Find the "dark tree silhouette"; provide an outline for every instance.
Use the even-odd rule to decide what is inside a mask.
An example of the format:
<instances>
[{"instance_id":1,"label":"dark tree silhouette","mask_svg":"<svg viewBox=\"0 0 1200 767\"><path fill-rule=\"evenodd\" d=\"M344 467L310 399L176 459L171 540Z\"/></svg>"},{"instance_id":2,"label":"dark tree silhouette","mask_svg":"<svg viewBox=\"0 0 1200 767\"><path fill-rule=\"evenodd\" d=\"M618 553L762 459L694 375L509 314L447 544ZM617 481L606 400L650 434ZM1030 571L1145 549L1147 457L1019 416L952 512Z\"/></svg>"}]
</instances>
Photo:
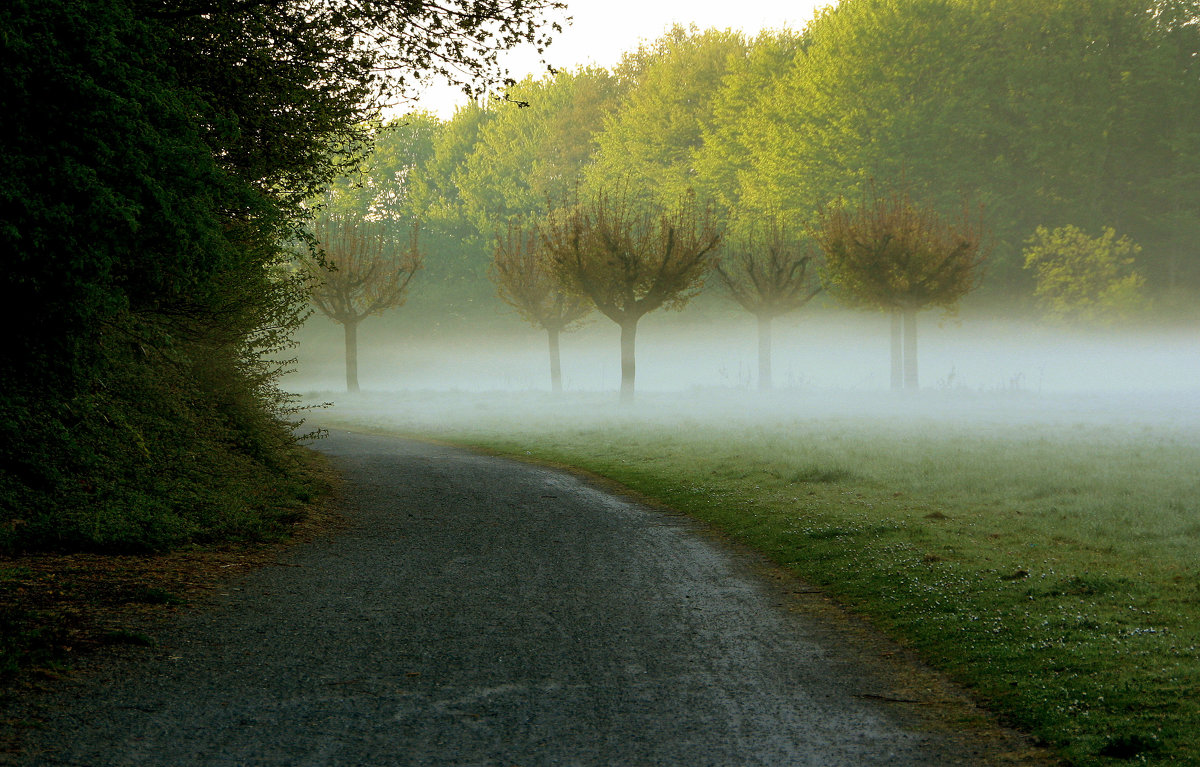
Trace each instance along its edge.
<instances>
[{"instance_id":1,"label":"dark tree silhouette","mask_svg":"<svg viewBox=\"0 0 1200 767\"><path fill-rule=\"evenodd\" d=\"M640 318L659 308L681 308L700 290L721 236L710 211L696 208L694 199L686 199L673 211L652 214L635 209L627 195L601 191L578 204L552 212L541 232L555 274L569 291L588 298L597 309L621 328L621 401L632 402L634 395L636 330Z\"/></svg>"},{"instance_id":2,"label":"dark tree silhouette","mask_svg":"<svg viewBox=\"0 0 1200 767\"><path fill-rule=\"evenodd\" d=\"M319 312L344 326L347 388L351 392L358 392L357 335L358 324L367 317L403 305L410 282L423 263L417 245L418 227L414 224L409 244L396 243L388 236L385 224L347 217L317 218L312 232L324 255L325 264L309 263L308 268L316 283L311 298Z\"/></svg>"},{"instance_id":3,"label":"dark tree silhouette","mask_svg":"<svg viewBox=\"0 0 1200 767\"><path fill-rule=\"evenodd\" d=\"M734 300L758 319L759 365L759 389L766 392L772 388L771 344L773 319L800 309L822 290L812 265L815 245L796 236L773 220L740 238L727 241L724 254L714 267L719 279Z\"/></svg>"},{"instance_id":4,"label":"dark tree silhouette","mask_svg":"<svg viewBox=\"0 0 1200 767\"><path fill-rule=\"evenodd\" d=\"M492 280L496 283L499 296L516 310L524 319L548 332L552 390L556 393L562 392L562 380L559 343L559 334L578 326L593 308L588 299L571 293L562 288L555 276L540 237L536 230L512 224L503 235L497 236L490 273Z\"/></svg>"},{"instance_id":5,"label":"dark tree silhouette","mask_svg":"<svg viewBox=\"0 0 1200 767\"><path fill-rule=\"evenodd\" d=\"M880 193L873 185L855 209L842 204L822 210L813 232L826 257L826 284L834 294L847 302L886 310L892 314L892 390L915 390L918 386L916 313L932 305L953 311L959 300L978 285L984 259L982 222L965 207L958 218L951 220L916 204L905 192Z\"/></svg>"}]
</instances>

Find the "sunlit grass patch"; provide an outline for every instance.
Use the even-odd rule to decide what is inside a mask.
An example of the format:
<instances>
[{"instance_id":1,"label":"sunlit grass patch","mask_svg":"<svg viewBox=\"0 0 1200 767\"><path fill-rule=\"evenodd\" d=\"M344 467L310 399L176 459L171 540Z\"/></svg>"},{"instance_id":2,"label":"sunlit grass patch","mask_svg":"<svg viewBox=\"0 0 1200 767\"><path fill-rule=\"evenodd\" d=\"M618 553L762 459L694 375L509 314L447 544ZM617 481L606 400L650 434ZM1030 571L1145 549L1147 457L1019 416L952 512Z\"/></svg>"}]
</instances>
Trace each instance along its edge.
<instances>
[{"instance_id":1,"label":"sunlit grass patch","mask_svg":"<svg viewBox=\"0 0 1200 767\"><path fill-rule=\"evenodd\" d=\"M974 689L1009 720L1038 735L1075 764L1194 763L1200 744L1200 662L1200 430L1194 410L1162 408L1141 414L1105 402L1089 409L1070 402L972 403L900 400L822 407L822 403L654 400L625 411L584 396L577 401L534 398L491 409L488 419L451 398L417 397L403 410L382 411L369 397L338 407L330 415L341 422L447 439L587 469L707 521L829 591Z\"/></svg>"}]
</instances>

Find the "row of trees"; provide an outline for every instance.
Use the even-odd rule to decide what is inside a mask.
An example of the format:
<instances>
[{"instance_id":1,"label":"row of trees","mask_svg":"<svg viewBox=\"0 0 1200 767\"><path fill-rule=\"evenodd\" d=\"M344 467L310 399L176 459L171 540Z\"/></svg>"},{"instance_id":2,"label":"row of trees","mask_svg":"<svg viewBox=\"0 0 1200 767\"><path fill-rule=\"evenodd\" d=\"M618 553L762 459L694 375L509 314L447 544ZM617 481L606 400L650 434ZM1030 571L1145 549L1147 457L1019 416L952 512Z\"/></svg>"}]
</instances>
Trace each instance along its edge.
<instances>
[{"instance_id":1,"label":"row of trees","mask_svg":"<svg viewBox=\"0 0 1200 767\"><path fill-rule=\"evenodd\" d=\"M823 289L812 267L819 250L825 286L845 301L893 313L893 389L917 389L916 314L931 305L950 309L979 283L983 234L977 220L946 221L902 193L868 195L856 208L841 204L822 212L816 224L800 234L774 223L727 245L711 211L689 195L668 211L653 213L639 209L627 189L616 193L605 192L553 209L536 222L512 223L496 238L490 274L502 298L530 323L548 332L552 391L562 391L559 334L580 324L595 309L620 328L621 400L633 400L636 368L635 344L639 320L659 308L683 308L701 289L710 273L715 273L730 297L759 319L759 389L771 389L771 323L776 317L803 307ZM390 245L384 229L374 222L320 218L315 231L333 270L327 276L318 266L309 266L319 283L312 298L318 309L345 327L348 390L358 391L355 331L362 318L401 304L420 262L415 237L406 251Z\"/></svg>"},{"instance_id":2,"label":"row of trees","mask_svg":"<svg viewBox=\"0 0 1200 767\"><path fill-rule=\"evenodd\" d=\"M634 345L638 320L660 307L681 308L699 291L710 270L716 273L729 296L759 320L759 388L771 389L771 322L778 316L801 308L822 289L811 268L815 249L801 236L773 223L727 247L720 258L722 234L709 213L684 202L672 212L656 216L634 214L628 197L601 193L587 201L551 212L533 234L521 233L497 244L493 273L501 296L528 320L550 332L553 389L560 390L557 336L563 326L563 315L547 307L572 306L571 321L577 321L592 306L621 329L621 397L625 402L633 398L635 370ZM915 204L905 193L869 194L857 207L842 204L823 211L808 233L824 257L824 284L843 300L893 313L892 388L914 390L918 385L916 313L932 305L950 309L977 284L983 259L982 232L976 220L947 221Z\"/></svg>"},{"instance_id":3,"label":"row of trees","mask_svg":"<svg viewBox=\"0 0 1200 767\"><path fill-rule=\"evenodd\" d=\"M715 274L738 302L757 316L767 345L772 314L806 299L806 287L791 293L800 252L828 254L840 246L804 237L830 210L852 215L838 200L878 200L923 212L911 236L937 239L935 222L952 222L972 240L988 231L988 278L981 293L1024 309L1036 300L1050 316L1115 322L1145 304L1147 296L1200 290L1195 245L1200 229L1200 2L1184 0L846 0L821 12L804 31L775 30L750 39L734 32L677 28L629 53L613 68L587 67L514 83L502 99L468 104L447 122L418 112L380 130L379 151L361 176L343 181L328 200L329 209L362 216L402 232L420 221L428 304L453 313L486 303L498 236L519 258L557 236L568 200L604 201L634 229L676 214L681 199L693 199L723 238L724 259ZM891 274L867 274L856 285L829 260L826 282L840 284L842 297L893 315L893 384L905 383L905 333L924 289L936 291L975 277L979 270L927 275L911 297L883 299L877 289ZM741 258L759 286L782 281L770 299L728 278ZM638 307L610 307L606 314L627 326ZM567 308L552 324L576 322ZM909 333L910 358L915 371L915 333ZM551 317L551 306L524 311ZM769 381L766 354L759 379ZM573 282L558 270L564 290Z\"/></svg>"},{"instance_id":4,"label":"row of trees","mask_svg":"<svg viewBox=\"0 0 1200 767\"><path fill-rule=\"evenodd\" d=\"M359 199L366 211L410 214L424 222L431 285L469 275L482 294L492 238L514 220L537 217L571 196L627 187L636 202L665 210L691 189L734 239L770 220L798 227L838 197L860 197L873 179L904 179L911 195L943 216L955 216L965 200L984 209L993 245L985 293L992 299L1023 300L1034 292L1034 270L1025 268L1024 250L1037 229L1075 228L1094 236L1109 228L1139 244L1138 269L1150 294L1200 290L1200 270L1194 248L1200 232L1200 3L1192 0L848 0L823 11L804 31L776 30L751 40L730 31L676 29L628 54L613 68L588 67L515 83L501 100L468 105L445 123L429 115L409 115L381 137L385 149Z\"/></svg>"}]
</instances>

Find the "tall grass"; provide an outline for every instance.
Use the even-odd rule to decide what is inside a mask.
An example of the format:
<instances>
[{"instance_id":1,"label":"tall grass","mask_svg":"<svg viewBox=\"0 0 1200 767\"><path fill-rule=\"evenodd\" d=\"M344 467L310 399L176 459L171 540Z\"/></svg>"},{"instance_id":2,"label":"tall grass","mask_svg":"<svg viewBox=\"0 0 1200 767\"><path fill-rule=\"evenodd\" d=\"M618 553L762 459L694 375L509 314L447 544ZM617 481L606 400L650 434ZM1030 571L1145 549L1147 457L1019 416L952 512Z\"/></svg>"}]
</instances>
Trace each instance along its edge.
<instances>
[{"instance_id":1,"label":"tall grass","mask_svg":"<svg viewBox=\"0 0 1200 767\"><path fill-rule=\"evenodd\" d=\"M1200 567L1200 421L1188 398L1142 402L990 396L913 399L746 402L702 396L645 398L634 410L619 410L594 397L560 400L508 395L474 398L412 394L402 400L363 398L340 405L324 416L329 423L433 437L588 469L709 522L824 588L972 688L1006 718L1042 738L1075 764L1195 764L1200 759Z\"/></svg>"}]
</instances>

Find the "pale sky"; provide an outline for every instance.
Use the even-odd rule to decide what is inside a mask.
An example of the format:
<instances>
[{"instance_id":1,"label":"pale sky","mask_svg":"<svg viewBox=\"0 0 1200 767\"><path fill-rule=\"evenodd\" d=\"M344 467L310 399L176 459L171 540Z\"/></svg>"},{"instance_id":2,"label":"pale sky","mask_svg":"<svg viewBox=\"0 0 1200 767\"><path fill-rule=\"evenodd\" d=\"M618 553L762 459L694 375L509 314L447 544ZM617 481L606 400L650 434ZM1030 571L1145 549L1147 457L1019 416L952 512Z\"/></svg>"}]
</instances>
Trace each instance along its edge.
<instances>
[{"instance_id":1,"label":"pale sky","mask_svg":"<svg viewBox=\"0 0 1200 767\"><path fill-rule=\"evenodd\" d=\"M675 23L686 25L692 23L702 29L713 27L738 29L752 36L762 29L788 27L801 30L820 7L835 4L832 0L674 0L567 0L567 14L575 19L546 51L546 61L557 69L570 69L580 65L614 66L624 52L635 49L640 41L656 39ZM465 103L466 97L454 87L429 87L416 104L416 108L429 110L444 118L451 117L456 106ZM534 49L510 51L503 61L515 80L531 73L538 75L545 72Z\"/></svg>"}]
</instances>

